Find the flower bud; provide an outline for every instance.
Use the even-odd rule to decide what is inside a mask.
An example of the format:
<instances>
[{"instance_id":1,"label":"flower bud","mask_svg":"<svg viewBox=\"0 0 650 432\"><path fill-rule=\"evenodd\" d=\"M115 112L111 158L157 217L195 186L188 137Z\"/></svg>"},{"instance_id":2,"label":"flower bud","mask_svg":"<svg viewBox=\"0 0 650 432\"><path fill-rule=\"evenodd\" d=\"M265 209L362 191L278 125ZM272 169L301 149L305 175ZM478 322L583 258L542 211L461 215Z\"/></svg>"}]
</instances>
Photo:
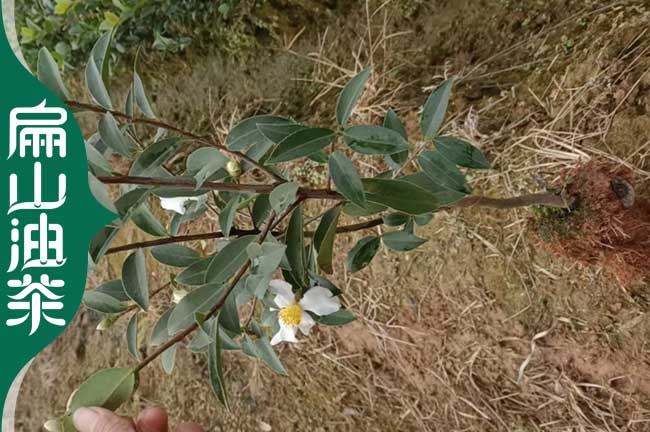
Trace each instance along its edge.
<instances>
[{"instance_id":1,"label":"flower bud","mask_svg":"<svg viewBox=\"0 0 650 432\"><path fill-rule=\"evenodd\" d=\"M101 331L107 330L111 328L113 326L114 322L114 318L110 317L106 317L97 324L96 330Z\"/></svg>"},{"instance_id":2,"label":"flower bud","mask_svg":"<svg viewBox=\"0 0 650 432\"><path fill-rule=\"evenodd\" d=\"M59 419L50 419L44 423L43 427L46 431L51 432L62 432L61 424Z\"/></svg>"},{"instance_id":3,"label":"flower bud","mask_svg":"<svg viewBox=\"0 0 650 432\"><path fill-rule=\"evenodd\" d=\"M236 179L237 178L241 175L242 171L241 166L238 161L234 160L230 160L226 165L226 169L230 176Z\"/></svg>"},{"instance_id":4,"label":"flower bud","mask_svg":"<svg viewBox=\"0 0 650 432\"><path fill-rule=\"evenodd\" d=\"M188 293L189 292L184 289L178 289L178 288L173 290L172 299L175 304L178 304Z\"/></svg>"}]
</instances>

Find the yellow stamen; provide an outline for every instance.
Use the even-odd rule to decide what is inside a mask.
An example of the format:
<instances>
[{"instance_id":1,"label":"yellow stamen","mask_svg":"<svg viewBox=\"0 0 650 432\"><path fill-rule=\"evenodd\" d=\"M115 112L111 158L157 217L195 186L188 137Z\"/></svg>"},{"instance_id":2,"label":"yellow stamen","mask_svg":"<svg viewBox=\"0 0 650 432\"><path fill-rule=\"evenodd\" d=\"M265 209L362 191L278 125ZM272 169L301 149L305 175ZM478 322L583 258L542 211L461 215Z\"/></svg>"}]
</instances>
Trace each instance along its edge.
<instances>
[{"instance_id":1,"label":"yellow stamen","mask_svg":"<svg viewBox=\"0 0 650 432\"><path fill-rule=\"evenodd\" d=\"M286 325L299 325L301 321L302 313L302 309L299 304L294 304L282 309L279 313L279 317L280 321Z\"/></svg>"}]
</instances>

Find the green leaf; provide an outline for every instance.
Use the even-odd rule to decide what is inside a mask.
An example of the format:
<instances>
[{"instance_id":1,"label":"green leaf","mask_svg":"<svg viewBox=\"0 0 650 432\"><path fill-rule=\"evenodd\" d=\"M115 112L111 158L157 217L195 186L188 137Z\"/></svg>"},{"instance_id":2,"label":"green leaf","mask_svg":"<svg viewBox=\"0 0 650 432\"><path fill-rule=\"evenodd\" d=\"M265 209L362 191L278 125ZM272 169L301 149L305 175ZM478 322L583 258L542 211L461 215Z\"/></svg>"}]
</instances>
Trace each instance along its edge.
<instances>
[{"instance_id":1,"label":"green leaf","mask_svg":"<svg viewBox=\"0 0 650 432\"><path fill-rule=\"evenodd\" d=\"M163 369L167 375L170 375L173 371L174 366L175 362L175 357L177 349L179 344L176 343L165 350L161 355L161 361Z\"/></svg>"},{"instance_id":2,"label":"green leaf","mask_svg":"<svg viewBox=\"0 0 650 432\"><path fill-rule=\"evenodd\" d=\"M88 172L88 181L91 192L97 201L104 207L108 210L114 213L117 213L117 210L113 202L110 197L108 190L105 184L101 183L94 175Z\"/></svg>"},{"instance_id":3,"label":"green leaf","mask_svg":"<svg viewBox=\"0 0 650 432\"><path fill-rule=\"evenodd\" d=\"M418 172L411 175L400 177L399 179L416 185L435 196L439 206L446 206L455 202L467 196L468 193L451 190L440 185L432 180L423 172Z\"/></svg>"},{"instance_id":4,"label":"green leaf","mask_svg":"<svg viewBox=\"0 0 650 432\"><path fill-rule=\"evenodd\" d=\"M124 291L123 285L121 279L116 279L105 282L94 289L94 292L99 292L110 296L120 302L127 302L131 300L129 298Z\"/></svg>"},{"instance_id":5,"label":"green leaf","mask_svg":"<svg viewBox=\"0 0 650 432\"><path fill-rule=\"evenodd\" d=\"M356 320L356 316L347 310L345 309L341 309L329 315L318 317L316 319L317 323L328 326L342 326L350 323Z\"/></svg>"},{"instance_id":6,"label":"green leaf","mask_svg":"<svg viewBox=\"0 0 650 432\"><path fill-rule=\"evenodd\" d=\"M366 267L372 260L376 254L380 246L381 242L380 238L376 236L369 236L359 240L355 246L348 253L346 264L349 271L354 273Z\"/></svg>"},{"instance_id":7,"label":"green leaf","mask_svg":"<svg viewBox=\"0 0 650 432\"><path fill-rule=\"evenodd\" d=\"M328 210L323 216L314 235L314 246L318 253L317 259L318 266L326 273L331 274L333 271L332 265L333 249L337 226L341 210L341 207L335 207L335 208Z\"/></svg>"},{"instance_id":8,"label":"green leaf","mask_svg":"<svg viewBox=\"0 0 650 432\"><path fill-rule=\"evenodd\" d=\"M37 78L47 87L61 99L65 101L70 98L69 93L64 84L59 71L58 65L50 53L46 48L41 48L38 55L37 68Z\"/></svg>"},{"instance_id":9,"label":"green leaf","mask_svg":"<svg viewBox=\"0 0 650 432\"><path fill-rule=\"evenodd\" d=\"M291 160L309 156L315 153L331 144L335 137L335 133L331 130L326 128L304 128L295 132L279 143L279 144L267 162L274 163L286 162Z\"/></svg>"},{"instance_id":10,"label":"green leaf","mask_svg":"<svg viewBox=\"0 0 650 432\"><path fill-rule=\"evenodd\" d=\"M186 295L174 308L168 320L167 328L169 335L173 335L190 327L194 322L196 313L207 313L217 302L223 294L223 284L207 284Z\"/></svg>"},{"instance_id":11,"label":"green leaf","mask_svg":"<svg viewBox=\"0 0 650 432\"><path fill-rule=\"evenodd\" d=\"M374 203L386 206L391 208L408 214L415 215L434 211L438 206L435 196L423 189L411 183L400 180L373 178L362 179L367 200Z\"/></svg>"},{"instance_id":12,"label":"green leaf","mask_svg":"<svg viewBox=\"0 0 650 432\"><path fill-rule=\"evenodd\" d=\"M104 156L92 145L86 142L85 145L86 154L88 161L90 167L94 175L99 176L108 176L112 175L112 169L110 165Z\"/></svg>"},{"instance_id":13,"label":"green leaf","mask_svg":"<svg viewBox=\"0 0 650 432\"><path fill-rule=\"evenodd\" d=\"M221 326L226 330L232 334L237 334L237 335L241 333L240 322L236 300L236 295L231 293L226 299L222 308L220 312L220 318Z\"/></svg>"},{"instance_id":14,"label":"green leaf","mask_svg":"<svg viewBox=\"0 0 650 432\"><path fill-rule=\"evenodd\" d=\"M225 386L223 374L222 356L221 347L221 339L219 336L220 330L219 319L219 315L215 318L210 329L210 336L212 341L208 349L208 369L211 386L215 395L222 404L229 410L229 406Z\"/></svg>"},{"instance_id":15,"label":"green leaf","mask_svg":"<svg viewBox=\"0 0 650 432\"><path fill-rule=\"evenodd\" d=\"M302 205L299 205L293 212L288 225L286 233L286 244L287 248L285 253L293 274L302 286L306 280L304 233L302 209Z\"/></svg>"},{"instance_id":16,"label":"green leaf","mask_svg":"<svg viewBox=\"0 0 650 432\"><path fill-rule=\"evenodd\" d=\"M274 143L278 144L289 136L298 131L306 128L304 125L296 123L291 123L281 122L283 123L272 124L258 123L257 127L262 134L267 138Z\"/></svg>"},{"instance_id":17,"label":"green leaf","mask_svg":"<svg viewBox=\"0 0 650 432\"><path fill-rule=\"evenodd\" d=\"M434 90L423 107L421 118L421 127L422 135L427 138L433 137L437 134L439 129L442 124L448 105L448 103L451 92L453 81L451 78L442 83L439 87Z\"/></svg>"},{"instance_id":18,"label":"green leaf","mask_svg":"<svg viewBox=\"0 0 650 432\"><path fill-rule=\"evenodd\" d=\"M407 215L402 213L390 213L382 216L383 222L386 225L391 227L400 226L405 224L409 221L410 217Z\"/></svg>"},{"instance_id":19,"label":"green leaf","mask_svg":"<svg viewBox=\"0 0 650 432\"><path fill-rule=\"evenodd\" d=\"M115 119L112 114L107 113L99 120L98 131L103 142L114 151L128 158L131 158L132 149L130 143L119 128Z\"/></svg>"},{"instance_id":20,"label":"green leaf","mask_svg":"<svg viewBox=\"0 0 650 432\"><path fill-rule=\"evenodd\" d=\"M185 246L176 244L157 245L151 249L152 256L158 261L163 264L175 267L188 267L201 259L200 253L195 250Z\"/></svg>"},{"instance_id":21,"label":"green leaf","mask_svg":"<svg viewBox=\"0 0 650 432\"><path fill-rule=\"evenodd\" d=\"M170 334L168 330L168 325L171 314L173 313L174 307L171 307L159 318L154 327L151 333L150 339L149 341L150 345L155 346L161 345L170 339Z\"/></svg>"},{"instance_id":22,"label":"green leaf","mask_svg":"<svg viewBox=\"0 0 650 432\"><path fill-rule=\"evenodd\" d=\"M108 54L112 37L112 32L107 32L101 35L93 47L91 53L91 57L101 75L103 82L106 82L109 78L109 56Z\"/></svg>"},{"instance_id":23,"label":"green leaf","mask_svg":"<svg viewBox=\"0 0 650 432\"><path fill-rule=\"evenodd\" d=\"M244 236L230 242L212 258L208 266L206 274L205 283L221 284L225 282L229 279L245 264L248 259L246 251L247 246L257 238L253 235Z\"/></svg>"},{"instance_id":24,"label":"green leaf","mask_svg":"<svg viewBox=\"0 0 650 432\"><path fill-rule=\"evenodd\" d=\"M86 307L95 311L108 314L115 314L120 313L127 309L128 306L112 296L108 294L95 290L86 291L83 296L83 302Z\"/></svg>"},{"instance_id":25,"label":"green leaf","mask_svg":"<svg viewBox=\"0 0 650 432\"><path fill-rule=\"evenodd\" d=\"M252 210L252 215L254 226L257 228L261 228L268 217L272 209L270 202L269 194L260 194L255 200Z\"/></svg>"},{"instance_id":26,"label":"green leaf","mask_svg":"<svg viewBox=\"0 0 650 432\"><path fill-rule=\"evenodd\" d=\"M136 311L132 316L128 323L126 333L127 342L127 346L128 350L133 357L137 360L141 360L141 355L138 348L138 312Z\"/></svg>"},{"instance_id":27,"label":"green leaf","mask_svg":"<svg viewBox=\"0 0 650 432\"><path fill-rule=\"evenodd\" d=\"M154 119L156 118L155 114L152 109L145 92L144 86L140 77L137 72L134 72L134 91L135 101L138 107L147 118Z\"/></svg>"},{"instance_id":28,"label":"green leaf","mask_svg":"<svg viewBox=\"0 0 650 432\"><path fill-rule=\"evenodd\" d=\"M386 114L384 118L383 126L396 132L400 134L404 139L408 141L408 137L407 132L405 127L393 109L389 109ZM402 166L408 159L408 151L405 151L397 153L391 154L387 156L388 159L398 166Z\"/></svg>"},{"instance_id":29,"label":"green leaf","mask_svg":"<svg viewBox=\"0 0 650 432\"><path fill-rule=\"evenodd\" d=\"M69 400L67 408L67 413L74 413L78 408L85 407L101 407L110 410L114 410L124 403L129 400L136 386L136 377L132 368L110 368L98 371L92 375L78 387Z\"/></svg>"},{"instance_id":30,"label":"green leaf","mask_svg":"<svg viewBox=\"0 0 650 432\"><path fill-rule=\"evenodd\" d=\"M443 136L435 138L436 148L446 159L460 166L476 169L490 169L490 164L482 152L477 148L471 144L463 140L449 136Z\"/></svg>"},{"instance_id":31,"label":"green leaf","mask_svg":"<svg viewBox=\"0 0 650 432\"><path fill-rule=\"evenodd\" d=\"M337 151L330 155L329 162L330 173L333 181L339 193L352 202L363 207L365 204L365 196L362 183L354 164L342 153Z\"/></svg>"},{"instance_id":32,"label":"green leaf","mask_svg":"<svg viewBox=\"0 0 650 432\"><path fill-rule=\"evenodd\" d=\"M299 185L293 182L286 182L276 187L270 194L269 199L270 204L274 211L279 215L283 213L296 201Z\"/></svg>"},{"instance_id":33,"label":"green leaf","mask_svg":"<svg viewBox=\"0 0 650 432\"><path fill-rule=\"evenodd\" d=\"M109 109L113 108L109 94L102 78L102 76L93 58L91 57L88 62L85 71L86 85L93 99L96 103L104 108Z\"/></svg>"},{"instance_id":34,"label":"green leaf","mask_svg":"<svg viewBox=\"0 0 650 432\"><path fill-rule=\"evenodd\" d=\"M207 269L211 262L213 258L209 257L210 258L201 259L197 261L188 267L176 277L176 282L180 284L191 286L199 286L204 284L206 276Z\"/></svg>"},{"instance_id":35,"label":"green leaf","mask_svg":"<svg viewBox=\"0 0 650 432\"><path fill-rule=\"evenodd\" d=\"M343 212L348 215L357 217L370 216L381 212L387 209L386 207L375 203L370 202L366 202L363 206L359 206L353 203L347 203L343 208Z\"/></svg>"},{"instance_id":36,"label":"green leaf","mask_svg":"<svg viewBox=\"0 0 650 432\"><path fill-rule=\"evenodd\" d=\"M357 102L362 93L366 82L370 75L370 68L366 68L359 73L348 82L339 96L336 109L336 116L337 120L340 125L345 125L350 117Z\"/></svg>"},{"instance_id":37,"label":"green leaf","mask_svg":"<svg viewBox=\"0 0 650 432\"><path fill-rule=\"evenodd\" d=\"M418 237L407 231L397 231L393 232L390 232L383 234L382 239L385 245L391 249L398 251L410 251L424 244L427 240Z\"/></svg>"},{"instance_id":38,"label":"green leaf","mask_svg":"<svg viewBox=\"0 0 650 432\"><path fill-rule=\"evenodd\" d=\"M399 133L387 128L380 126L372 126L361 125L348 128L344 131L344 138L346 143L353 151L364 154L373 155L398 153L408 151L409 147L408 141L402 137Z\"/></svg>"},{"instance_id":39,"label":"green leaf","mask_svg":"<svg viewBox=\"0 0 650 432\"><path fill-rule=\"evenodd\" d=\"M229 237L231 230L233 226L235 217L241 201L241 195L234 195L228 202L222 210L219 215L219 223L221 231L224 237Z\"/></svg>"},{"instance_id":40,"label":"green leaf","mask_svg":"<svg viewBox=\"0 0 650 432\"><path fill-rule=\"evenodd\" d=\"M226 167L230 159L225 156L218 150L214 148L205 147L196 150L188 156L186 164L187 173L195 178L196 182L196 189L199 189L205 182L211 176L221 169Z\"/></svg>"},{"instance_id":41,"label":"green leaf","mask_svg":"<svg viewBox=\"0 0 650 432\"><path fill-rule=\"evenodd\" d=\"M144 311L148 310L149 302L148 277L143 249L139 249L130 255L124 262L122 269L122 280L125 293Z\"/></svg>"},{"instance_id":42,"label":"green leaf","mask_svg":"<svg viewBox=\"0 0 650 432\"><path fill-rule=\"evenodd\" d=\"M425 151L418 157L418 161L421 166L423 171L431 180L445 188L467 194L471 192L464 175L454 164L449 161L439 152Z\"/></svg>"},{"instance_id":43,"label":"green leaf","mask_svg":"<svg viewBox=\"0 0 650 432\"><path fill-rule=\"evenodd\" d=\"M253 341L248 335L244 335L243 345L242 348L245 354L260 359L265 363L273 370L279 374L284 376L288 376L287 372L273 348L270 344L268 337L263 336Z\"/></svg>"},{"instance_id":44,"label":"green leaf","mask_svg":"<svg viewBox=\"0 0 650 432\"><path fill-rule=\"evenodd\" d=\"M182 142L177 138L168 138L156 142L150 145L136 158L129 171L129 175L133 176L148 177L154 176L158 173L161 166L176 154Z\"/></svg>"},{"instance_id":45,"label":"green leaf","mask_svg":"<svg viewBox=\"0 0 650 432\"><path fill-rule=\"evenodd\" d=\"M131 219L135 225L145 232L154 236L167 236L168 232L158 219L154 216L146 202L135 207L131 214Z\"/></svg>"},{"instance_id":46,"label":"green leaf","mask_svg":"<svg viewBox=\"0 0 650 432\"><path fill-rule=\"evenodd\" d=\"M235 126L229 133L225 143L228 148L232 150L240 151L259 144L272 143L258 128L259 124L270 125L294 124L294 122L285 118L269 115L259 115L244 120Z\"/></svg>"}]
</instances>

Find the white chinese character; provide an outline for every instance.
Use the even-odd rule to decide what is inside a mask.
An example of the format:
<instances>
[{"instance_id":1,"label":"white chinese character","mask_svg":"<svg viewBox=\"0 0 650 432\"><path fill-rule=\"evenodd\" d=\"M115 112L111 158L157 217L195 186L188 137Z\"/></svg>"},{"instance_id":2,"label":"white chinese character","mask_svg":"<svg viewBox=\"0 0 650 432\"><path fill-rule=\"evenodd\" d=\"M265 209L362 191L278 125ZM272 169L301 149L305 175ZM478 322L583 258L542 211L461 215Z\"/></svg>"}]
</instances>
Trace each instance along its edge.
<instances>
[{"instance_id":1,"label":"white chinese character","mask_svg":"<svg viewBox=\"0 0 650 432\"><path fill-rule=\"evenodd\" d=\"M41 212L38 224L28 224L24 226L22 270L38 267L60 267L64 265L66 260L63 256L63 230L61 225L57 224L48 224L47 218L47 214ZM19 223L18 219L14 218L11 223L14 227L11 231L11 254L10 265L7 273L12 272L18 268L20 261L20 248L19 244L20 236L20 230L17 228ZM37 257L32 259L32 252L38 251ZM36 239L31 235L36 232L38 235ZM50 233L53 233L53 240L49 240ZM54 257L50 258L51 250Z\"/></svg>"},{"instance_id":2,"label":"white chinese character","mask_svg":"<svg viewBox=\"0 0 650 432\"><path fill-rule=\"evenodd\" d=\"M16 174L11 174L9 177L10 190L9 191L9 209L8 214L20 210L50 210L58 208L65 202L66 196L66 174L60 174L58 180L58 199L55 201L42 201L42 169L40 161L34 164L34 182L33 201L29 202L19 202L18 197L18 178Z\"/></svg>"},{"instance_id":3,"label":"white chinese character","mask_svg":"<svg viewBox=\"0 0 650 432\"><path fill-rule=\"evenodd\" d=\"M38 158L43 146L47 158L52 158L54 154L54 147L58 147L59 157L66 158L66 131L59 126L65 123L67 119L67 112L61 107L45 107L46 100L34 107L24 107L14 108L10 114L10 145L9 158L19 149L19 156L23 159L26 155L27 147L31 147L33 157Z\"/></svg>"},{"instance_id":4,"label":"white chinese character","mask_svg":"<svg viewBox=\"0 0 650 432\"><path fill-rule=\"evenodd\" d=\"M49 288L60 288L64 286L64 281L60 280L50 280L48 275L41 275L40 282L33 282L31 275L24 275L22 280L9 280L7 285L11 288L25 288L17 294L8 297L13 300L8 303L8 309L13 310L29 311L21 317L7 320L6 325L10 327L19 325L26 322L31 313L31 326L30 337L38 329L41 320L41 316L52 325L61 326L66 325L65 320L48 316L44 311L53 310L61 310L64 304L58 300L64 296L59 296L53 293Z\"/></svg>"}]
</instances>

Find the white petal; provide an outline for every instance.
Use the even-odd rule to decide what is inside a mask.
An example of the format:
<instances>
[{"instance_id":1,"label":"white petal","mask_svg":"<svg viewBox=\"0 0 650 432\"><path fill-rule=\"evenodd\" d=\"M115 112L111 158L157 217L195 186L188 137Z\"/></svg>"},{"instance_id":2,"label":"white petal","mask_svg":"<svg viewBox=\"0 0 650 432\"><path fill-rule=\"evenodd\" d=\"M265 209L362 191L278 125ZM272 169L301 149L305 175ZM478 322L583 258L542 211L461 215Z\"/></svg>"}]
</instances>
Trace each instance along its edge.
<instances>
[{"instance_id":1,"label":"white petal","mask_svg":"<svg viewBox=\"0 0 650 432\"><path fill-rule=\"evenodd\" d=\"M277 279L270 281L269 286L272 293L276 294L274 301L279 308L285 308L295 303L295 296L292 290L292 285L283 280Z\"/></svg>"},{"instance_id":2,"label":"white petal","mask_svg":"<svg viewBox=\"0 0 650 432\"><path fill-rule=\"evenodd\" d=\"M296 338L296 330L297 330L296 326L289 326L285 325L280 322L280 329L273 337L271 341L271 345L276 345L284 341L285 342L297 343L298 341Z\"/></svg>"},{"instance_id":3,"label":"white petal","mask_svg":"<svg viewBox=\"0 0 650 432\"><path fill-rule=\"evenodd\" d=\"M176 197L170 198L160 197L160 203L162 208L168 210L173 211L179 214L183 215L185 212L185 204L194 197Z\"/></svg>"},{"instance_id":4,"label":"white petal","mask_svg":"<svg viewBox=\"0 0 650 432\"><path fill-rule=\"evenodd\" d=\"M334 296L330 290L326 288L318 286L315 286L308 290L300 301L300 305L305 309L314 313L320 316L323 316L331 314L337 311L341 308L340 299Z\"/></svg>"},{"instance_id":5,"label":"white petal","mask_svg":"<svg viewBox=\"0 0 650 432\"><path fill-rule=\"evenodd\" d=\"M301 323L299 324L299 328L302 333L307 336L308 336L312 327L316 324L314 320L309 313L308 313L304 311L302 313L301 319Z\"/></svg>"}]
</instances>

